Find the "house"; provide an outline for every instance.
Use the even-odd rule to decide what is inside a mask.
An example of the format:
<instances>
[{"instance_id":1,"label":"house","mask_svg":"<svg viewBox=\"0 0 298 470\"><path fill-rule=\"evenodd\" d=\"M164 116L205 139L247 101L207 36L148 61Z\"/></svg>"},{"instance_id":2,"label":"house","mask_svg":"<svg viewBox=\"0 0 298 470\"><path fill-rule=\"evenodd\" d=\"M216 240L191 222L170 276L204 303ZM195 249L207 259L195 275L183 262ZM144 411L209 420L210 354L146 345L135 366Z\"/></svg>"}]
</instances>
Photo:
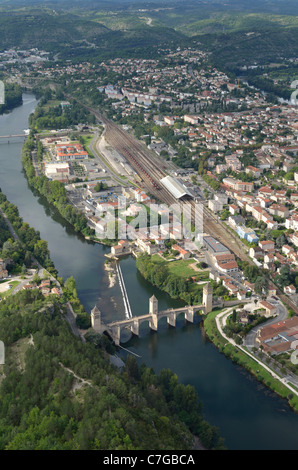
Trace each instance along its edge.
<instances>
[{"instance_id":1,"label":"house","mask_svg":"<svg viewBox=\"0 0 298 470\"><path fill-rule=\"evenodd\" d=\"M260 247L256 246L255 247L251 247L249 251L249 255L251 258L258 259L263 257L264 253L262 249Z\"/></svg>"},{"instance_id":2,"label":"house","mask_svg":"<svg viewBox=\"0 0 298 470\"><path fill-rule=\"evenodd\" d=\"M254 283L252 283L247 280L245 280L243 284L244 284L245 287L247 287L247 289L253 292L254 290Z\"/></svg>"},{"instance_id":3,"label":"house","mask_svg":"<svg viewBox=\"0 0 298 470\"><path fill-rule=\"evenodd\" d=\"M232 215L234 215L238 213L239 211L238 207L234 204L232 204L229 206L229 210Z\"/></svg>"},{"instance_id":4,"label":"house","mask_svg":"<svg viewBox=\"0 0 298 470\"><path fill-rule=\"evenodd\" d=\"M150 255L157 253L159 250L160 252L160 248L159 244L153 243L151 243L151 241L145 239L139 238L137 238L136 243L136 244L142 251L147 253Z\"/></svg>"},{"instance_id":5,"label":"house","mask_svg":"<svg viewBox=\"0 0 298 470\"><path fill-rule=\"evenodd\" d=\"M228 202L228 198L226 194L220 193L216 193L214 196L214 198L215 200L220 202L224 205L226 205Z\"/></svg>"},{"instance_id":6,"label":"house","mask_svg":"<svg viewBox=\"0 0 298 470\"><path fill-rule=\"evenodd\" d=\"M280 216L278 217L286 218L289 216L289 212L288 208L282 205L276 204L272 204L269 208L268 210L270 214Z\"/></svg>"},{"instance_id":7,"label":"house","mask_svg":"<svg viewBox=\"0 0 298 470\"><path fill-rule=\"evenodd\" d=\"M239 322L243 324L248 324L249 322L249 313L245 310L243 310L237 313L237 314Z\"/></svg>"},{"instance_id":8,"label":"house","mask_svg":"<svg viewBox=\"0 0 298 470\"><path fill-rule=\"evenodd\" d=\"M271 304L267 301L266 300L262 300L258 302L258 308L260 309L264 309L265 311L264 317L269 317L274 316L277 312L277 311L276 307Z\"/></svg>"},{"instance_id":9,"label":"house","mask_svg":"<svg viewBox=\"0 0 298 470\"><path fill-rule=\"evenodd\" d=\"M6 269L6 264L4 260L0 258L0 279L3 279L7 277L8 275L8 271Z\"/></svg>"},{"instance_id":10,"label":"house","mask_svg":"<svg viewBox=\"0 0 298 470\"><path fill-rule=\"evenodd\" d=\"M251 166L247 166L246 170L244 171L248 174L252 174L253 177L258 178L261 176L263 170L262 169Z\"/></svg>"},{"instance_id":11,"label":"house","mask_svg":"<svg viewBox=\"0 0 298 470\"><path fill-rule=\"evenodd\" d=\"M238 272L239 270L238 265L236 261L232 261L224 262L219 261L218 263L217 261L217 266L220 271L225 273Z\"/></svg>"},{"instance_id":12,"label":"house","mask_svg":"<svg viewBox=\"0 0 298 470\"><path fill-rule=\"evenodd\" d=\"M263 265L264 269L270 270L271 272L276 270L276 267L274 263L275 258L273 253L271 252L267 252L264 257L264 261Z\"/></svg>"},{"instance_id":13,"label":"house","mask_svg":"<svg viewBox=\"0 0 298 470\"><path fill-rule=\"evenodd\" d=\"M295 286L291 285L284 287L284 292L288 295L292 295L296 293L296 289Z\"/></svg>"},{"instance_id":14,"label":"house","mask_svg":"<svg viewBox=\"0 0 298 470\"><path fill-rule=\"evenodd\" d=\"M292 229L296 231L298 230L298 214L294 214L285 220L285 225L287 229Z\"/></svg>"},{"instance_id":15,"label":"house","mask_svg":"<svg viewBox=\"0 0 298 470\"><path fill-rule=\"evenodd\" d=\"M254 231L250 228L243 226L238 226L236 231L239 236L244 239L251 243L257 243L259 239L259 238Z\"/></svg>"},{"instance_id":16,"label":"house","mask_svg":"<svg viewBox=\"0 0 298 470\"><path fill-rule=\"evenodd\" d=\"M244 290L238 290L237 295L237 299L240 300L244 300L246 297L246 291Z\"/></svg>"},{"instance_id":17,"label":"house","mask_svg":"<svg viewBox=\"0 0 298 470\"><path fill-rule=\"evenodd\" d=\"M208 208L214 212L217 212L222 211L223 207L223 205L220 201L213 199L208 201Z\"/></svg>"},{"instance_id":18,"label":"house","mask_svg":"<svg viewBox=\"0 0 298 470\"><path fill-rule=\"evenodd\" d=\"M223 286L229 291L230 295L236 295L238 291L238 287L229 279L224 279L223 282Z\"/></svg>"},{"instance_id":19,"label":"house","mask_svg":"<svg viewBox=\"0 0 298 470\"><path fill-rule=\"evenodd\" d=\"M52 294L60 296L60 292L58 288L56 287L55 287L51 289L51 292Z\"/></svg>"},{"instance_id":20,"label":"house","mask_svg":"<svg viewBox=\"0 0 298 470\"><path fill-rule=\"evenodd\" d=\"M225 263L232 262L230 261L235 261L235 255L233 253L230 253L226 254L218 254L214 255L214 259L216 260L216 265L219 262L224 264Z\"/></svg>"},{"instance_id":21,"label":"house","mask_svg":"<svg viewBox=\"0 0 298 470\"><path fill-rule=\"evenodd\" d=\"M112 246L111 249L111 254L115 256L121 255L122 254L126 254L130 252L130 246L128 240L120 240L118 244L119 245Z\"/></svg>"},{"instance_id":22,"label":"house","mask_svg":"<svg viewBox=\"0 0 298 470\"><path fill-rule=\"evenodd\" d=\"M259 241L259 247L264 251L270 251L274 250L274 245L275 247L274 241L269 240L265 240L263 241Z\"/></svg>"},{"instance_id":23,"label":"house","mask_svg":"<svg viewBox=\"0 0 298 470\"><path fill-rule=\"evenodd\" d=\"M198 118L197 116L189 115L184 115L184 121L189 123L192 124L197 124L198 122Z\"/></svg>"},{"instance_id":24,"label":"house","mask_svg":"<svg viewBox=\"0 0 298 470\"><path fill-rule=\"evenodd\" d=\"M271 296L275 296L277 293L276 289L273 285L269 285L268 290L268 294L269 298Z\"/></svg>"},{"instance_id":25,"label":"house","mask_svg":"<svg viewBox=\"0 0 298 470\"><path fill-rule=\"evenodd\" d=\"M298 233L296 230L296 232L292 234L292 241L295 246L298 247Z\"/></svg>"},{"instance_id":26,"label":"house","mask_svg":"<svg viewBox=\"0 0 298 470\"><path fill-rule=\"evenodd\" d=\"M175 243L172 247L173 250L178 251L182 259L188 259L190 256L190 252L184 249L178 245L176 244Z\"/></svg>"},{"instance_id":27,"label":"house","mask_svg":"<svg viewBox=\"0 0 298 470\"><path fill-rule=\"evenodd\" d=\"M238 215L233 215L235 216L230 215L228 219L229 224L235 229L239 226L245 225L245 220L242 216Z\"/></svg>"},{"instance_id":28,"label":"house","mask_svg":"<svg viewBox=\"0 0 298 470\"><path fill-rule=\"evenodd\" d=\"M256 340L259 344L263 346L264 351L273 354L279 354L279 353L296 349L296 341L298 338L298 316L291 317L292 318L263 327L258 330Z\"/></svg>"},{"instance_id":29,"label":"house","mask_svg":"<svg viewBox=\"0 0 298 470\"><path fill-rule=\"evenodd\" d=\"M258 191L258 195L268 197L272 196L274 194L274 190L271 187L267 186L263 186L265 187L261 187Z\"/></svg>"}]
</instances>

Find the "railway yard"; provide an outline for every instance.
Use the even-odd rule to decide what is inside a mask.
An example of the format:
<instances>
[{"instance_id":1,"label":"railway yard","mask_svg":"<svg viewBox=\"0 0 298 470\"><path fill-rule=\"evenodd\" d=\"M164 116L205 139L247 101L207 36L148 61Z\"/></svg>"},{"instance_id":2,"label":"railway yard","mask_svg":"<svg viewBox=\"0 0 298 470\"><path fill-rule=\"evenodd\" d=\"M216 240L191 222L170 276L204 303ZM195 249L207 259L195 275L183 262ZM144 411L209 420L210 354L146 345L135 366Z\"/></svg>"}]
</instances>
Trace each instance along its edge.
<instances>
[{"instance_id":1,"label":"railway yard","mask_svg":"<svg viewBox=\"0 0 298 470\"><path fill-rule=\"evenodd\" d=\"M168 205L177 204L178 201L182 205L187 203L188 207L191 207L191 220L195 211L195 201L187 197L183 197L178 200L161 184L160 180L167 176L165 165L157 162L154 156L135 138L102 115L88 106L87 109L95 115L105 126L105 137L111 146L128 161L131 166L139 176L146 190L159 201ZM203 221L204 233L210 234L226 246L239 258L250 263L253 263L246 253L246 248L237 237L227 230L211 212L204 205L203 212Z\"/></svg>"}]
</instances>

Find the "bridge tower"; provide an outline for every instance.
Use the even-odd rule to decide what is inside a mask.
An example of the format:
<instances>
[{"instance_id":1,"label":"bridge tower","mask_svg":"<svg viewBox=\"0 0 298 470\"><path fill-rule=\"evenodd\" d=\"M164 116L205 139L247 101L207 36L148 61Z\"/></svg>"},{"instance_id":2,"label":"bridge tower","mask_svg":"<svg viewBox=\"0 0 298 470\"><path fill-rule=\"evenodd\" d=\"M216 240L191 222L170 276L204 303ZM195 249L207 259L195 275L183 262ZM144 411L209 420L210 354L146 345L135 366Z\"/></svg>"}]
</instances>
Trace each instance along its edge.
<instances>
[{"instance_id":1,"label":"bridge tower","mask_svg":"<svg viewBox=\"0 0 298 470\"><path fill-rule=\"evenodd\" d=\"M91 313L91 323L92 327L96 332L101 333L101 313L99 309L98 309L96 305L92 310Z\"/></svg>"},{"instance_id":2,"label":"bridge tower","mask_svg":"<svg viewBox=\"0 0 298 470\"><path fill-rule=\"evenodd\" d=\"M151 315L151 319L149 321L149 326L152 330L157 331L158 327L158 315L157 317L158 311L158 301L154 295L149 299L149 314Z\"/></svg>"},{"instance_id":3,"label":"bridge tower","mask_svg":"<svg viewBox=\"0 0 298 470\"><path fill-rule=\"evenodd\" d=\"M212 310L213 291L213 290L209 282L203 286L203 304L205 308L205 312L206 314L212 311Z\"/></svg>"},{"instance_id":4,"label":"bridge tower","mask_svg":"<svg viewBox=\"0 0 298 470\"><path fill-rule=\"evenodd\" d=\"M158 301L154 295L149 299L149 313L152 314L157 315L158 311Z\"/></svg>"}]
</instances>

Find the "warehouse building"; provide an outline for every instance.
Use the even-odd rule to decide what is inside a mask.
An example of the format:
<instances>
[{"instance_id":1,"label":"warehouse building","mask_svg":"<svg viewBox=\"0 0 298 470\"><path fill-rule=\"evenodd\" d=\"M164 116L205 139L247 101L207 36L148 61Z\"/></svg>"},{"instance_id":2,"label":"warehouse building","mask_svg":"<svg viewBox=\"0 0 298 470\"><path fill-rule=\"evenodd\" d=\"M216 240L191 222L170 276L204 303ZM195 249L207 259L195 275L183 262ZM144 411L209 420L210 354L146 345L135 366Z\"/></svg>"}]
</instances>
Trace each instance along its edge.
<instances>
[{"instance_id":1,"label":"warehouse building","mask_svg":"<svg viewBox=\"0 0 298 470\"><path fill-rule=\"evenodd\" d=\"M171 176L167 176L160 180L160 181L165 188L177 199L181 199L183 197L192 198L192 196L186 187L176 179Z\"/></svg>"}]
</instances>

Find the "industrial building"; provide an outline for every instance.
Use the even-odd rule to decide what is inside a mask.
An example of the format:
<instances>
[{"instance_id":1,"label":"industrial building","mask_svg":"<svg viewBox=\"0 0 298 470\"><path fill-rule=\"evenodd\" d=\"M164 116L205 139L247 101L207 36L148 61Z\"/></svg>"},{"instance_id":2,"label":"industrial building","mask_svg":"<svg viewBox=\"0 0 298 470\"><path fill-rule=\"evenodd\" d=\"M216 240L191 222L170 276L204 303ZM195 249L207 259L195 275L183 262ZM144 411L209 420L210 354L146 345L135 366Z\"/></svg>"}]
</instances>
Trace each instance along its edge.
<instances>
[{"instance_id":1,"label":"industrial building","mask_svg":"<svg viewBox=\"0 0 298 470\"><path fill-rule=\"evenodd\" d=\"M230 250L222 244L217 240L211 236L204 236L203 239L205 245L208 249L210 251L214 254L219 254L230 253Z\"/></svg>"},{"instance_id":2,"label":"industrial building","mask_svg":"<svg viewBox=\"0 0 298 470\"><path fill-rule=\"evenodd\" d=\"M176 179L171 176L167 176L163 178L160 181L165 188L177 199L182 199L180 198L184 197L192 198L192 196L185 186Z\"/></svg>"}]
</instances>

